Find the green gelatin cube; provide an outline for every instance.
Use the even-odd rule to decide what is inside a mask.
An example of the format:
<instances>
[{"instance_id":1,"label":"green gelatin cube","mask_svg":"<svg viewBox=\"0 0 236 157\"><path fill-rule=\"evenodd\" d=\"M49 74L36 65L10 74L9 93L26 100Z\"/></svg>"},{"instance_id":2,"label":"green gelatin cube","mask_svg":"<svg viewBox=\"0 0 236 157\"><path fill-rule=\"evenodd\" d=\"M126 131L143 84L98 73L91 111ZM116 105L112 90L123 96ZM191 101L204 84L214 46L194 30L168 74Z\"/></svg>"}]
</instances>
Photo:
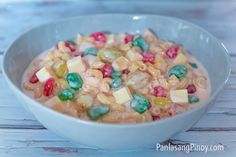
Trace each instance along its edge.
<instances>
[{"instance_id":1,"label":"green gelatin cube","mask_svg":"<svg viewBox=\"0 0 236 157\"><path fill-rule=\"evenodd\" d=\"M137 36L131 44L132 46L136 46L141 47L139 48L143 51L147 51L148 49L148 44L145 40L140 34L139 36Z\"/></svg>"},{"instance_id":2,"label":"green gelatin cube","mask_svg":"<svg viewBox=\"0 0 236 157\"><path fill-rule=\"evenodd\" d=\"M197 96L189 95L188 98L190 104L199 102L199 98Z\"/></svg>"},{"instance_id":3,"label":"green gelatin cube","mask_svg":"<svg viewBox=\"0 0 236 157\"><path fill-rule=\"evenodd\" d=\"M168 74L169 76L174 75L178 78L180 79L181 78L185 77L187 73L187 68L185 66L181 65L177 65L173 67L168 71Z\"/></svg>"},{"instance_id":4,"label":"green gelatin cube","mask_svg":"<svg viewBox=\"0 0 236 157\"><path fill-rule=\"evenodd\" d=\"M98 50L97 48L93 47L89 48L88 48L84 50L83 54L86 55L90 55L97 56Z\"/></svg>"},{"instance_id":5,"label":"green gelatin cube","mask_svg":"<svg viewBox=\"0 0 236 157\"><path fill-rule=\"evenodd\" d=\"M121 77L122 73L119 71L113 71L111 76L113 77L111 78L116 78L119 77L117 78Z\"/></svg>"},{"instance_id":6,"label":"green gelatin cube","mask_svg":"<svg viewBox=\"0 0 236 157\"><path fill-rule=\"evenodd\" d=\"M79 90L82 86L83 85L83 81L79 74L75 73L68 73L67 77L66 78L68 84L71 88L75 90Z\"/></svg>"},{"instance_id":7,"label":"green gelatin cube","mask_svg":"<svg viewBox=\"0 0 236 157\"><path fill-rule=\"evenodd\" d=\"M133 94L133 98L137 100L141 103L143 103L148 104L148 100L144 97L138 94Z\"/></svg>"},{"instance_id":8,"label":"green gelatin cube","mask_svg":"<svg viewBox=\"0 0 236 157\"><path fill-rule=\"evenodd\" d=\"M119 88L121 86L122 82L120 78L114 78L112 81L112 88Z\"/></svg>"},{"instance_id":9,"label":"green gelatin cube","mask_svg":"<svg viewBox=\"0 0 236 157\"><path fill-rule=\"evenodd\" d=\"M66 41L73 45L77 45L75 41L71 40L68 40Z\"/></svg>"},{"instance_id":10,"label":"green gelatin cube","mask_svg":"<svg viewBox=\"0 0 236 157\"><path fill-rule=\"evenodd\" d=\"M58 96L60 100L64 101L68 100L72 100L74 98L75 94L74 90L73 90L69 88L68 89L64 89L61 93L60 92Z\"/></svg>"},{"instance_id":11,"label":"green gelatin cube","mask_svg":"<svg viewBox=\"0 0 236 157\"><path fill-rule=\"evenodd\" d=\"M137 94L133 94L133 98L130 104L132 109L137 112L140 113L144 113L148 108L148 103L149 103L147 99L146 98L142 96Z\"/></svg>"},{"instance_id":12,"label":"green gelatin cube","mask_svg":"<svg viewBox=\"0 0 236 157\"><path fill-rule=\"evenodd\" d=\"M110 110L108 106L102 105L97 105L99 106L94 106L89 108L87 112L88 117L92 120L96 120L105 115L110 111L108 110Z\"/></svg>"},{"instance_id":13,"label":"green gelatin cube","mask_svg":"<svg viewBox=\"0 0 236 157\"><path fill-rule=\"evenodd\" d=\"M192 68L197 69L198 67L196 63L193 63L189 62L189 64Z\"/></svg>"}]
</instances>

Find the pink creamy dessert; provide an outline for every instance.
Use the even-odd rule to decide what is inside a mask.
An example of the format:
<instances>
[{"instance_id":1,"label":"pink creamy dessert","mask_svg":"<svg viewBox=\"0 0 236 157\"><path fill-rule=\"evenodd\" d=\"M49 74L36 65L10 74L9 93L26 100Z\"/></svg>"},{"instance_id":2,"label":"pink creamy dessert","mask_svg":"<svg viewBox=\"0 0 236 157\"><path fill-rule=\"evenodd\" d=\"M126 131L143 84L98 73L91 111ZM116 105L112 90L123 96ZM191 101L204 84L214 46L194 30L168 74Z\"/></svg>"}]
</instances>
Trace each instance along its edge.
<instances>
[{"instance_id":1,"label":"pink creamy dessert","mask_svg":"<svg viewBox=\"0 0 236 157\"><path fill-rule=\"evenodd\" d=\"M125 33L115 34L106 34L102 32L96 32L89 35L78 35L75 39L67 41L60 41L57 45L41 54L35 58L26 70L22 79L22 87L23 91L44 105L57 111L80 119L89 120L107 123L138 123L158 120L179 114L200 105L208 100L211 90L208 75L203 66L180 45L175 43L158 39L150 30L146 29L142 34L129 34Z\"/></svg>"}]
</instances>

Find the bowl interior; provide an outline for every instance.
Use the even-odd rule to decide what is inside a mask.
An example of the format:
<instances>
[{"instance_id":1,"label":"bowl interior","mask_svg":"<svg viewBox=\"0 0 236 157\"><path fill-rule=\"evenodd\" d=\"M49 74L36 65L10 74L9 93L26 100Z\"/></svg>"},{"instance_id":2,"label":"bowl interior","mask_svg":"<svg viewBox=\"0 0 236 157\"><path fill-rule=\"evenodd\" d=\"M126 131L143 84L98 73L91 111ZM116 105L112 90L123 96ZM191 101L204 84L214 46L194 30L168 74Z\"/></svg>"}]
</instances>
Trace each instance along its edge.
<instances>
[{"instance_id":1,"label":"bowl interior","mask_svg":"<svg viewBox=\"0 0 236 157\"><path fill-rule=\"evenodd\" d=\"M23 73L25 69L32 60L36 56L43 51L50 48L59 41L76 37L77 33L79 32L83 34L89 34L96 31L106 31L114 33L122 32L137 33L142 31L146 28L149 28L157 34L159 38L173 41L181 44L191 52L206 68L209 74L212 88L212 95L220 89L227 79L230 70L229 65L229 58L226 50L222 44L213 36L197 26L179 19L161 16L151 15L122 15L117 14L113 15L99 15L83 16L60 21L37 27L25 33L14 41L7 51L4 58L3 68L8 79L16 86L20 89L21 79Z\"/></svg>"}]
</instances>

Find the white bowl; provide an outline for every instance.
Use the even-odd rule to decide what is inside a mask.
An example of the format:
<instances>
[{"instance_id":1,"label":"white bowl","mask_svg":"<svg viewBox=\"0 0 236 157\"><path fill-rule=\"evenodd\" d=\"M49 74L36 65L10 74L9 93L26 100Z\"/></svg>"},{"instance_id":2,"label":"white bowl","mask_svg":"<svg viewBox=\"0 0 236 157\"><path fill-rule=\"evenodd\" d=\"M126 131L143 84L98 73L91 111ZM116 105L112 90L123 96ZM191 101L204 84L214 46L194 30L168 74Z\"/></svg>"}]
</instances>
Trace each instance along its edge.
<instances>
[{"instance_id":1,"label":"white bowl","mask_svg":"<svg viewBox=\"0 0 236 157\"><path fill-rule=\"evenodd\" d=\"M89 146L106 149L133 149L149 147L155 147L156 143L166 140L175 135L190 128L195 123L199 120L206 111L209 106L215 99L217 95L226 83L230 73L229 56L223 44L205 30L193 24L179 19L168 17L152 15L142 15L108 14L106 15L97 15L81 16L74 18L59 21L37 27L23 34L14 41L6 51L3 60L3 72L8 84L21 102L45 127L64 137L76 142ZM20 87L22 75L25 69L28 65L38 54L54 45L59 41L69 39L76 36L78 32L86 34L97 31L122 32L129 32L133 33L141 31L148 27L155 31L161 39L167 39L182 44L205 66L209 73L212 88L212 92L208 102L195 109L189 111L175 116L158 121L138 124L107 124L92 122L76 119L49 109L23 93Z\"/></svg>"}]
</instances>

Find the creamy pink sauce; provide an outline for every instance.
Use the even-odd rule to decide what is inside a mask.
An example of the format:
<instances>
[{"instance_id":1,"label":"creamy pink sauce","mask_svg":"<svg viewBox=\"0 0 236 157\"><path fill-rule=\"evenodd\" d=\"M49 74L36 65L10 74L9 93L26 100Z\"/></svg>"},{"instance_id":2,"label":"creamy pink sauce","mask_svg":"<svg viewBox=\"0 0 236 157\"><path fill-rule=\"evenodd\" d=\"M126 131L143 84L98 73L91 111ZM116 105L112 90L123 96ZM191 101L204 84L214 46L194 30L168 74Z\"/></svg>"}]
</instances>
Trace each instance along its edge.
<instances>
[{"instance_id":1,"label":"creamy pink sauce","mask_svg":"<svg viewBox=\"0 0 236 157\"><path fill-rule=\"evenodd\" d=\"M210 80L207 72L203 65L199 62L191 55L186 52L183 52L187 58L187 62L197 63L198 68L196 69L192 68L193 72L190 67L190 72L187 73L186 77L196 81L195 78L200 78L196 76L200 76L205 78L206 84L205 88L203 88L196 86L197 91L193 94L190 94L198 97L200 101L196 103L185 103L181 104L171 102L170 109L162 109L164 114L163 118L165 118L168 110L174 110L175 114L178 114L197 107L207 102L211 94ZM122 111L117 111L111 108L115 106L110 105L111 111L107 115L102 118L98 120L99 122L118 123L136 123L155 120L154 119L150 109L147 110L142 114L134 111L130 106L130 101L120 105ZM22 89L24 92L43 104L49 100L54 96L58 96L59 91L48 97L43 95L36 97L35 95L35 91L37 87L42 88L43 83L39 83L39 86L29 83L29 78L31 78L34 72L44 67L45 65L45 59L47 58L48 52L53 50L56 48L52 48L45 51L36 57L29 65L25 71L22 78ZM61 113L67 114L74 117L87 120L90 120L86 112L81 110L81 105L78 110L78 104L74 101L62 101L62 103L68 111ZM82 94L85 92L93 97L93 105L102 104L98 100L96 91L95 93L91 92L84 91L82 86L81 90L77 91L77 95L76 100L80 95L80 91ZM144 72L140 70L140 72L148 74L148 80L150 80L146 88L150 90L151 82L155 81L155 77L153 76L145 70ZM85 85L87 81L88 77L84 71L79 74L83 80ZM82 57L83 62L87 65L87 68L91 68L89 62L92 60L88 60L88 57ZM98 93L102 93L100 86L100 81L95 85L99 92ZM127 78L123 80L122 86L128 86L127 81L128 75ZM136 90L133 86L132 92L141 94L140 89ZM117 90L111 88L107 94L111 96L113 92ZM169 64L168 66L173 64L171 59L166 58L166 62ZM154 100L151 98L151 94L142 94L148 99ZM164 74L161 75L166 79L169 77ZM184 89L187 87L181 88L177 88L177 87L172 90L179 89ZM84 49L84 47L79 47L78 45L77 49ZM91 46L91 42L90 44L85 46ZM27 89L29 85L30 90ZM40 89L41 92L44 89ZM110 119L106 118L106 117L110 117ZM61 112L60 109L57 111ZM131 72L131 76L133 75ZM45 105L49 107L51 106Z\"/></svg>"},{"instance_id":2,"label":"creamy pink sauce","mask_svg":"<svg viewBox=\"0 0 236 157\"><path fill-rule=\"evenodd\" d=\"M208 74L206 70L203 65L199 62L192 56L189 59L189 61L196 63L197 63L198 67L197 71L198 71L204 75L207 79L207 87L206 89L202 89L202 88L197 87L196 86L197 90L195 94L199 96L200 97L200 101L199 102L194 104L190 104L190 108L194 108L199 106L205 103L209 98L211 94L211 92L210 79Z\"/></svg>"},{"instance_id":3,"label":"creamy pink sauce","mask_svg":"<svg viewBox=\"0 0 236 157\"><path fill-rule=\"evenodd\" d=\"M192 56L191 57L188 53L188 59L189 61L197 64L198 66L197 72L198 70L200 74L201 72L205 77L206 75L207 81L207 87L208 88L204 89L201 88L197 87L196 86L197 90L195 94L199 96L200 100L199 102L192 104L190 104L189 108L192 109L197 107L205 103L209 99L211 92L210 81L209 76L206 70L203 65L199 62ZM32 72L36 70L34 65L33 64L34 61L37 60L43 60L47 54L51 49L50 49L46 51L37 56L30 64L25 71L22 78L22 85L25 81L26 83L31 76L32 76ZM30 95L32 95L30 91L28 91L23 88L24 92L25 92ZM43 65L39 65L40 68L44 66ZM126 104L127 106L130 104Z\"/></svg>"}]
</instances>

